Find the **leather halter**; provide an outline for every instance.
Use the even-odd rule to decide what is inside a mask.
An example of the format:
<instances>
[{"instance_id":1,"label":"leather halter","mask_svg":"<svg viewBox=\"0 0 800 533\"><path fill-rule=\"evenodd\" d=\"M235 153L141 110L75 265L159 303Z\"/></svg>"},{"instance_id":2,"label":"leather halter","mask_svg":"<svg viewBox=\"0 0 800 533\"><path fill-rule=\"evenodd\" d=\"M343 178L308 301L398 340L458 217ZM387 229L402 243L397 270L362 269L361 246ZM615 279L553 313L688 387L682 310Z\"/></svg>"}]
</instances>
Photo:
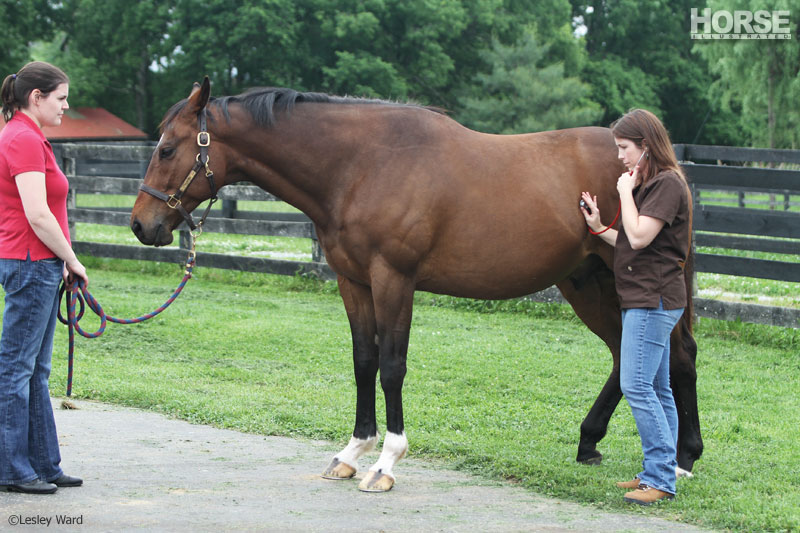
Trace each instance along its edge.
<instances>
[{"instance_id":1,"label":"leather halter","mask_svg":"<svg viewBox=\"0 0 800 533\"><path fill-rule=\"evenodd\" d=\"M194 164L176 193L168 195L143 183L140 185L139 189L165 202L170 208L178 210L192 231L199 229L202 233L202 227L214 203L218 200L216 187L213 177L213 173L209 167L208 147L210 146L210 135L207 129L207 116L205 106L198 115L199 131L197 135L197 144L199 148L199 153ZM205 175L208 180L212 195L210 201L199 222L195 224L191 215L183 206L180 200L198 173L203 167L205 171Z\"/></svg>"}]
</instances>

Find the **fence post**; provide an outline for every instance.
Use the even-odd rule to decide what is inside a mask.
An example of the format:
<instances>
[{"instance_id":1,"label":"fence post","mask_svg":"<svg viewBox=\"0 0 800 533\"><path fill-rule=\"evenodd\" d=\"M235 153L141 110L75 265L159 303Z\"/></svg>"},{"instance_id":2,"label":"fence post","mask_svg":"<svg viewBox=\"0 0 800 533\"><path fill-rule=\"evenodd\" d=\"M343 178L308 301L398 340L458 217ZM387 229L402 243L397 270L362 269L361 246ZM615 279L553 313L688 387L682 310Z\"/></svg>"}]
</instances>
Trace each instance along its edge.
<instances>
[{"instance_id":1,"label":"fence post","mask_svg":"<svg viewBox=\"0 0 800 533\"><path fill-rule=\"evenodd\" d=\"M192 242L191 234L189 230L184 225L179 232L179 248L188 252L191 248Z\"/></svg>"},{"instance_id":2,"label":"fence post","mask_svg":"<svg viewBox=\"0 0 800 533\"><path fill-rule=\"evenodd\" d=\"M312 233L311 237L312 241L312 262L326 262L323 250L319 242L315 227L316 226L312 225Z\"/></svg>"},{"instance_id":3,"label":"fence post","mask_svg":"<svg viewBox=\"0 0 800 533\"><path fill-rule=\"evenodd\" d=\"M68 180L72 177L75 177L77 172L77 165L75 157L65 157L64 154L63 146L59 146L59 154L61 161L58 161L62 167L65 174ZM68 210L77 208L77 191L70 183L67 199L67 208ZM68 229L70 236L70 241L73 242L77 239L76 228L76 223L70 219L68 221Z\"/></svg>"},{"instance_id":4,"label":"fence post","mask_svg":"<svg viewBox=\"0 0 800 533\"><path fill-rule=\"evenodd\" d=\"M235 214L237 207L237 200L233 200L223 199L222 202L222 218L235 218Z\"/></svg>"},{"instance_id":5,"label":"fence post","mask_svg":"<svg viewBox=\"0 0 800 533\"><path fill-rule=\"evenodd\" d=\"M690 227L691 237L690 248L689 252L693 259L692 262L692 295L689 296L693 299L697 296L698 291L697 280L697 270L694 265L696 256L695 231L693 227ZM691 206L693 211L699 200L699 193L694 184L690 183L689 185L691 197ZM696 312L695 315L692 319L693 321L696 317ZM694 218L692 212L692 221Z\"/></svg>"}]
</instances>

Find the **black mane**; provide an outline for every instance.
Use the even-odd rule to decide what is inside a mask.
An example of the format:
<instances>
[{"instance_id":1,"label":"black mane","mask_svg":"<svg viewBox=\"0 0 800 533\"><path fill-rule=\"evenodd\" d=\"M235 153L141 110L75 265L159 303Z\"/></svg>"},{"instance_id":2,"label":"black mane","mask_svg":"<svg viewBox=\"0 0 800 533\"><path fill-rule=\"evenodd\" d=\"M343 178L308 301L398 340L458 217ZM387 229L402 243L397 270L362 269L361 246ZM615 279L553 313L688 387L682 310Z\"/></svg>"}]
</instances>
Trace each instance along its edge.
<instances>
[{"instance_id":1,"label":"black mane","mask_svg":"<svg viewBox=\"0 0 800 533\"><path fill-rule=\"evenodd\" d=\"M355 104L396 106L427 109L439 113L444 113L440 108L424 106L412 103L402 103L378 99L351 97L344 97L315 92L301 92L287 88L261 87L250 89L240 95L219 97L211 97L207 105L219 107L227 120L231 119L228 108L231 103L239 104L250 113L257 124L263 127L270 127L274 125L276 112L290 112L297 103ZM161 129L171 120L186 106L188 99L184 99L172 106L162 122Z\"/></svg>"}]
</instances>

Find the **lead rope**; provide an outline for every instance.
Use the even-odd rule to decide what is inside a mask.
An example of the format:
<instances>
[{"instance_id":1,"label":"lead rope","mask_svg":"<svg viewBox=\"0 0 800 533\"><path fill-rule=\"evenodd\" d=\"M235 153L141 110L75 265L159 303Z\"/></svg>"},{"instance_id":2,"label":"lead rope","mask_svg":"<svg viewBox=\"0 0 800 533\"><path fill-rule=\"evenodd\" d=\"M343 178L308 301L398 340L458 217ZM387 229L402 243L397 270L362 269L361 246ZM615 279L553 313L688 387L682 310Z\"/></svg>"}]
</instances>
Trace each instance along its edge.
<instances>
[{"instance_id":1,"label":"lead rope","mask_svg":"<svg viewBox=\"0 0 800 533\"><path fill-rule=\"evenodd\" d=\"M192 276L192 271L196 261L196 236L193 232L191 249L186 261L184 276L180 283L168 300L154 311L133 319L119 319L106 314L98 302L86 288L82 280L73 282L70 288L62 281L59 291L59 301L58 320L69 327L68 367L67 386L67 397L71 396L73 376L75 330L85 338L97 338L104 333L107 321L122 324L131 324L140 323L156 316L166 309L179 296L187 282ZM86 332L80 327L79 322L83 316L86 305L101 319L100 327L93 333ZM67 302L67 319L64 319L61 313L61 305L65 293L70 293ZM80 310L76 317L76 302L80 304Z\"/></svg>"}]
</instances>

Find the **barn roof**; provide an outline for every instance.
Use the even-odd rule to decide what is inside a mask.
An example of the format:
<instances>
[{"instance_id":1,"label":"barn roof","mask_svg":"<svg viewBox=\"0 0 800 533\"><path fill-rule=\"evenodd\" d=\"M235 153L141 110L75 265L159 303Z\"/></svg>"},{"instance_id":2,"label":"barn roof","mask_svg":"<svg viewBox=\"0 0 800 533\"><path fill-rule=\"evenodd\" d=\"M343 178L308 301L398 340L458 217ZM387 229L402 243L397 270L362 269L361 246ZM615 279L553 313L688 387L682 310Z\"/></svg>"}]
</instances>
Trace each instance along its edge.
<instances>
[{"instance_id":1,"label":"barn roof","mask_svg":"<svg viewBox=\"0 0 800 533\"><path fill-rule=\"evenodd\" d=\"M144 140L148 138L146 133L121 119L103 108L80 107L75 109L68 109L63 116L61 125L56 127L44 127L43 132L48 139L61 141L72 140ZM5 126L5 122L0 115L0 129Z\"/></svg>"}]
</instances>

